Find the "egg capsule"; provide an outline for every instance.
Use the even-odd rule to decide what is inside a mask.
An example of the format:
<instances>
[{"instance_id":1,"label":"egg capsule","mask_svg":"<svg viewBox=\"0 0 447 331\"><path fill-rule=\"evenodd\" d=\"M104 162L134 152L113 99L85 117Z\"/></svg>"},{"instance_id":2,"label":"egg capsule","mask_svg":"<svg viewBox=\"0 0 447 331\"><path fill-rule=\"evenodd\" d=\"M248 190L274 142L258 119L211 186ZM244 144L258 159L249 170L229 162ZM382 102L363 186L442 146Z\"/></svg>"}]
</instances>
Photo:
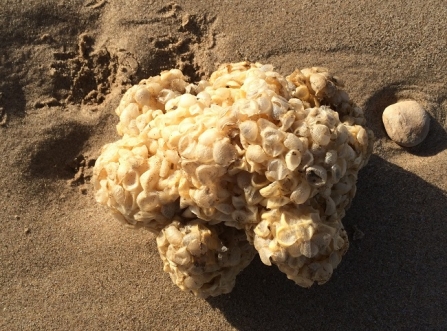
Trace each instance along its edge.
<instances>
[{"instance_id":1,"label":"egg capsule","mask_svg":"<svg viewBox=\"0 0 447 331\"><path fill-rule=\"evenodd\" d=\"M211 98L210 94L204 91L197 93L197 100L202 103L205 107L209 107L211 104Z\"/></svg>"},{"instance_id":2,"label":"egg capsule","mask_svg":"<svg viewBox=\"0 0 447 331\"><path fill-rule=\"evenodd\" d=\"M142 107L142 106L147 105L147 107L150 103L151 95L149 91L146 87L142 86L140 87L139 87L135 93L134 97L136 102Z\"/></svg>"},{"instance_id":3,"label":"egg capsule","mask_svg":"<svg viewBox=\"0 0 447 331\"><path fill-rule=\"evenodd\" d=\"M259 113L264 114L270 114L272 111L272 103L273 99L271 99L267 96L265 95L258 97L256 101L258 105Z\"/></svg>"},{"instance_id":4,"label":"egg capsule","mask_svg":"<svg viewBox=\"0 0 447 331\"><path fill-rule=\"evenodd\" d=\"M195 172L196 176L200 183L204 184L203 185L215 183L218 178L223 175L225 171L226 170L221 167L216 165L201 165L196 168Z\"/></svg>"},{"instance_id":5,"label":"egg capsule","mask_svg":"<svg viewBox=\"0 0 447 331\"><path fill-rule=\"evenodd\" d=\"M246 156L247 161L257 163L262 163L268 159L269 158L262 147L258 145L249 145L246 151L245 158Z\"/></svg>"},{"instance_id":6,"label":"egg capsule","mask_svg":"<svg viewBox=\"0 0 447 331\"><path fill-rule=\"evenodd\" d=\"M186 247L181 247L172 255L170 256L170 260L174 263L181 266L185 266L189 264L191 260L191 257ZM169 241L169 236L168 239Z\"/></svg>"},{"instance_id":7,"label":"egg capsule","mask_svg":"<svg viewBox=\"0 0 447 331\"><path fill-rule=\"evenodd\" d=\"M163 89L159 92L158 97L158 101L163 104L166 104L168 101L173 99L177 97L178 95L179 94L169 89Z\"/></svg>"},{"instance_id":8,"label":"egg capsule","mask_svg":"<svg viewBox=\"0 0 447 331\"><path fill-rule=\"evenodd\" d=\"M276 264L285 262L287 258L287 254L285 249L278 249L274 251L273 252L272 259Z\"/></svg>"},{"instance_id":9,"label":"egg capsule","mask_svg":"<svg viewBox=\"0 0 447 331\"><path fill-rule=\"evenodd\" d=\"M125 108L120 115L120 120L121 124L125 127L127 127L131 121L132 120L137 118L140 114L139 108L137 104L135 103L129 103Z\"/></svg>"},{"instance_id":10,"label":"egg capsule","mask_svg":"<svg viewBox=\"0 0 447 331\"><path fill-rule=\"evenodd\" d=\"M266 247L264 247L258 250L259 254L259 256L262 262L266 265L271 266L272 264L270 258L272 257L273 253L271 250Z\"/></svg>"},{"instance_id":11,"label":"egg capsule","mask_svg":"<svg viewBox=\"0 0 447 331\"><path fill-rule=\"evenodd\" d=\"M318 249L317 245L310 241L304 241L300 246L300 250L302 254L303 255L308 258L311 258L317 255L319 250Z\"/></svg>"},{"instance_id":12,"label":"egg capsule","mask_svg":"<svg viewBox=\"0 0 447 331\"><path fill-rule=\"evenodd\" d=\"M119 205L124 205L125 203L126 198L125 191L123 187L119 185L114 185L111 191L111 194L116 203L121 204Z\"/></svg>"},{"instance_id":13,"label":"egg capsule","mask_svg":"<svg viewBox=\"0 0 447 331\"><path fill-rule=\"evenodd\" d=\"M183 238L183 236L181 232L173 225L170 225L163 230L167 240L171 245L180 246L182 242Z\"/></svg>"},{"instance_id":14,"label":"egg capsule","mask_svg":"<svg viewBox=\"0 0 447 331\"><path fill-rule=\"evenodd\" d=\"M307 87L305 85L301 85L297 87L296 88L294 92L294 96L299 99L303 100L307 100L309 96L309 92Z\"/></svg>"},{"instance_id":15,"label":"egg capsule","mask_svg":"<svg viewBox=\"0 0 447 331\"><path fill-rule=\"evenodd\" d=\"M276 231L276 239L278 243L279 244L284 247L288 247L293 245L299 238L299 231L298 231L293 227L278 227Z\"/></svg>"},{"instance_id":16,"label":"egg capsule","mask_svg":"<svg viewBox=\"0 0 447 331\"><path fill-rule=\"evenodd\" d=\"M263 149L266 153L267 154L271 156L276 157L281 154L284 150L284 145L282 144L280 135L276 135L276 131L278 130L266 130L265 135L262 140L262 147Z\"/></svg>"},{"instance_id":17,"label":"egg capsule","mask_svg":"<svg viewBox=\"0 0 447 331\"><path fill-rule=\"evenodd\" d=\"M326 169L320 166L316 165L309 167L306 170L306 179L307 181L311 186L318 187L325 185L327 178L327 173Z\"/></svg>"},{"instance_id":18,"label":"egg capsule","mask_svg":"<svg viewBox=\"0 0 447 331\"><path fill-rule=\"evenodd\" d=\"M257 189L250 185L246 187L245 186L244 191L245 199L247 204L250 205L255 205L261 202L263 199L262 195L261 195Z\"/></svg>"},{"instance_id":19,"label":"egg capsule","mask_svg":"<svg viewBox=\"0 0 447 331\"><path fill-rule=\"evenodd\" d=\"M275 181L275 182L272 183L260 189L260 193L263 197L268 198L273 197L277 197L281 196L281 187L280 183Z\"/></svg>"},{"instance_id":20,"label":"egg capsule","mask_svg":"<svg viewBox=\"0 0 447 331\"><path fill-rule=\"evenodd\" d=\"M201 187L200 189L194 190L190 190L192 191L190 194L192 198L196 204L199 208L208 208L213 207L216 201L216 197L210 189L206 187Z\"/></svg>"},{"instance_id":21,"label":"egg capsule","mask_svg":"<svg viewBox=\"0 0 447 331\"><path fill-rule=\"evenodd\" d=\"M269 236L270 232L269 227L269 222L265 220L263 220L259 224L258 223L254 229L254 232L257 236L265 238Z\"/></svg>"},{"instance_id":22,"label":"egg capsule","mask_svg":"<svg viewBox=\"0 0 447 331\"><path fill-rule=\"evenodd\" d=\"M107 163L104 165L104 169L97 175L97 180L101 180L106 175L109 180L115 181L115 177L116 178L119 165L117 162L109 162L111 163ZM95 165L95 169L97 169L97 165Z\"/></svg>"},{"instance_id":23,"label":"egg capsule","mask_svg":"<svg viewBox=\"0 0 447 331\"><path fill-rule=\"evenodd\" d=\"M239 124L240 135L249 142L253 143L254 142L256 141L259 133L258 128L258 127L255 121L247 120Z\"/></svg>"},{"instance_id":24,"label":"egg capsule","mask_svg":"<svg viewBox=\"0 0 447 331\"><path fill-rule=\"evenodd\" d=\"M301 162L301 153L297 150L290 150L285 156L285 162L288 170L293 171L298 167Z\"/></svg>"},{"instance_id":25,"label":"egg capsule","mask_svg":"<svg viewBox=\"0 0 447 331\"><path fill-rule=\"evenodd\" d=\"M335 164L337 160L338 155L336 150L329 150L328 152L327 150L324 160L325 165L331 166Z\"/></svg>"},{"instance_id":26,"label":"egg capsule","mask_svg":"<svg viewBox=\"0 0 447 331\"><path fill-rule=\"evenodd\" d=\"M126 173L121 182L124 188L125 189L130 192L136 191L140 186L139 180L139 176L138 172L132 169L129 169Z\"/></svg>"},{"instance_id":27,"label":"egg capsule","mask_svg":"<svg viewBox=\"0 0 447 331\"><path fill-rule=\"evenodd\" d=\"M220 140L214 144L213 149L213 158L216 163L223 166L228 166L238 158L238 156L236 148L230 143L228 139L222 139L224 140Z\"/></svg>"},{"instance_id":28,"label":"egg capsule","mask_svg":"<svg viewBox=\"0 0 447 331\"><path fill-rule=\"evenodd\" d=\"M199 136L198 141L200 143L207 146L211 146L212 145L221 137L219 133L216 128L212 128L207 130L206 130Z\"/></svg>"},{"instance_id":29,"label":"egg capsule","mask_svg":"<svg viewBox=\"0 0 447 331\"><path fill-rule=\"evenodd\" d=\"M311 134L312 138L317 144L321 146L325 146L329 143L330 139L330 132L329 128L325 125L321 124L315 124L315 125L311 127Z\"/></svg>"},{"instance_id":30,"label":"egg capsule","mask_svg":"<svg viewBox=\"0 0 447 331\"><path fill-rule=\"evenodd\" d=\"M158 207L160 203L159 198L156 192L147 192L143 191L138 194L137 199L136 201L138 206L141 211L151 211Z\"/></svg>"},{"instance_id":31,"label":"egg capsule","mask_svg":"<svg viewBox=\"0 0 447 331\"><path fill-rule=\"evenodd\" d=\"M268 88L267 83L262 79L255 77L248 77L244 82L243 86L240 88L242 89L246 92L247 98L254 98Z\"/></svg>"},{"instance_id":32,"label":"egg capsule","mask_svg":"<svg viewBox=\"0 0 447 331\"><path fill-rule=\"evenodd\" d=\"M315 93L316 95L320 95L322 91L324 91L326 87L328 82L327 78L324 75L317 73L313 74L309 77L310 86Z\"/></svg>"},{"instance_id":33,"label":"egg capsule","mask_svg":"<svg viewBox=\"0 0 447 331\"><path fill-rule=\"evenodd\" d=\"M336 141L337 146L339 146L343 144L347 141L349 136L349 132L345 125L343 124L339 124L336 129L337 136Z\"/></svg>"},{"instance_id":34,"label":"egg capsule","mask_svg":"<svg viewBox=\"0 0 447 331\"><path fill-rule=\"evenodd\" d=\"M307 181L301 181L297 186L293 192L291 193L290 198L291 201L296 204L302 204L306 202L309 198L311 193L311 187L308 183Z\"/></svg>"},{"instance_id":35,"label":"egg capsule","mask_svg":"<svg viewBox=\"0 0 447 331\"><path fill-rule=\"evenodd\" d=\"M286 148L290 150L297 150L301 152L301 153L304 152L304 147L303 143L295 134L291 133L286 133L286 136L283 143Z\"/></svg>"},{"instance_id":36,"label":"egg capsule","mask_svg":"<svg viewBox=\"0 0 447 331\"><path fill-rule=\"evenodd\" d=\"M268 162L267 170L265 173L266 177L271 181L279 181L284 179L289 173L288 166L287 168L286 162L285 162L281 159L274 159Z\"/></svg>"},{"instance_id":37,"label":"egg capsule","mask_svg":"<svg viewBox=\"0 0 447 331\"><path fill-rule=\"evenodd\" d=\"M179 107L188 108L197 103L197 99L194 95L190 94L184 94L179 97L178 105Z\"/></svg>"}]
</instances>

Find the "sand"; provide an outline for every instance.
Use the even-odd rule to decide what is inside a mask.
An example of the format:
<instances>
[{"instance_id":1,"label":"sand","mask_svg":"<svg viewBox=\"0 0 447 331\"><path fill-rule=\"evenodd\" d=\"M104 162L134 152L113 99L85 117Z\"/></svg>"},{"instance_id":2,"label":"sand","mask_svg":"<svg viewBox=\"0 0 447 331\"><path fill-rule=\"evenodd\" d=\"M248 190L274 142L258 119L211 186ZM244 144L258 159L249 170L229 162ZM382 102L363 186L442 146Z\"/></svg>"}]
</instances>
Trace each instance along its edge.
<instances>
[{"instance_id":1,"label":"sand","mask_svg":"<svg viewBox=\"0 0 447 331\"><path fill-rule=\"evenodd\" d=\"M0 15L0 330L443 330L447 329L447 257L447 70L446 1L322 1L181 1L167 5L164 1L85 0L71 1L43 0L25 1L3 0ZM123 91L143 78L173 67L180 68L193 80L209 75L218 64L242 60L272 63L279 72L286 74L297 68L325 65L345 81L348 93L365 110L368 121L377 138L370 163L360 172L357 195L344 220L351 242L348 253L327 284L306 289L296 286L274 267L264 266L257 258L238 278L236 287L231 294L203 300L178 290L163 271L152 235L146 231L136 231L113 220L106 209L95 203L90 182L92 167L102 145L117 139L114 110ZM380 121L385 106L402 99L413 99L425 106L431 117L429 137L419 146L405 150L389 140Z\"/></svg>"}]
</instances>

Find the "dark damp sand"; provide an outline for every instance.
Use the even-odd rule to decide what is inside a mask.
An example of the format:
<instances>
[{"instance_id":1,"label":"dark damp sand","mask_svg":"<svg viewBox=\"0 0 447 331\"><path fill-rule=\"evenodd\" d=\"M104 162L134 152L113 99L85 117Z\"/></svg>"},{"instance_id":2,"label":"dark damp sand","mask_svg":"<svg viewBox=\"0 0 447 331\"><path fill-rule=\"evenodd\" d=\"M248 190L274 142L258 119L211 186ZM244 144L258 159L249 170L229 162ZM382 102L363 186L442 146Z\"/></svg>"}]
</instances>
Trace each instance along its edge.
<instances>
[{"instance_id":1,"label":"dark damp sand","mask_svg":"<svg viewBox=\"0 0 447 331\"><path fill-rule=\"evenodd\" d=\"M7 1L0 6L0 153L0 330L438 330L447 329L447 257L447 119L447 36L446 32L447 8L444 1L325 1L187 1L166 5L161 1ZM135 231L114 221L104 208L95 203L89 181L93 163L101 146L116 139L114 110L125 87L171 66L180 68L193 79L208 75L219 63L245 60L271 63L283 74L308 66L327 66L346 82L346 91L364 110L377 139L370 163L360 172L357 195L344 220L351 239L351 248L327 285L304 289L296 286L274 267L263 266L258 257L238 278L236 287L231 294L205 300L198 299L177 289L162 268L153 238L147 231ZM432 122L430 133L423 145L404 150L388 140L381 123L381 113L386 106L400 99L413 99L422 103L430 113Z\"/></svg>"}]
</instances>

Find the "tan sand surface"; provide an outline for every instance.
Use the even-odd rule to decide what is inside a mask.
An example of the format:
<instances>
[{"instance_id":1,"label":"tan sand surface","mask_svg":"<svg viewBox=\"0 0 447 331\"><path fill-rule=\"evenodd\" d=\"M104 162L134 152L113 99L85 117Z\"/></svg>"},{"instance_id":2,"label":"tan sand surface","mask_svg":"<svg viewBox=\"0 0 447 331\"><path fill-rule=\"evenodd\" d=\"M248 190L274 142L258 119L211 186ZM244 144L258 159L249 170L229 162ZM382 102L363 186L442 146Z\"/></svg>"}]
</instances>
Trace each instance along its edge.
<instances>
[{"instance_id":1,"label":"tan sand surface","mask_svg":"<svg viewBox=\"0 0 447 331\"><path fill-rule=\"evenodd\" d=\"M405 1L398 0L208 1L192 0L173 3L157 0L1 0L0 10L0 330L382 330L447 330L447 316L447 5L445 0ZM146 231L136 231L115 221L104 208L95 203L90 182L92 167L102 145L117 139L114 110L123 91L131 84L168 68L181 68L193 81L208 75L221 63L243 60L271 63L284 75L297 68L323 66L329 68L345 81L347 93L362 107L377 138L370 163L360 173L357 195L344 220L351 242L350 250L327 284L306 289L298 287L276 268L263 265L258 258L238 276L237 285L231 294L204 300L180 291L163 271L153 236ZM388 139L381 122L381 113L386 106L401 99L413 99L424 105L431 116L431 127L428 138L419 146L405 150Z\"/></svg>"}]
</instances>

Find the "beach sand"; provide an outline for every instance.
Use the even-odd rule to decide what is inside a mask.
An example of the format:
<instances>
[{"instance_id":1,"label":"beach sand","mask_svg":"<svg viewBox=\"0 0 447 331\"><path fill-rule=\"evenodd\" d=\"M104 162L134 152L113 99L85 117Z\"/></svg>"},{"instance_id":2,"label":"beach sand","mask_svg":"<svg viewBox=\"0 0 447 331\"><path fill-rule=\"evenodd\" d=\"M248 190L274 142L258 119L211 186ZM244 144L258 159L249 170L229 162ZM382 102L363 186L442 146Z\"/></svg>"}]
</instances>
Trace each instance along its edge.
<instances>
[{"instance_id":1,"label":"beach sand","mask_svg":"<svg viewBox=\"0 0 447 331\"><path fill-rule=\"evenodd\" d=\"M46 0L23 1L3 0L0 15L0 330L391 330L447 330L447 131L447 7L444 1L368 1L364 0L264 1L182 1L167 4L163 1L86 0L70 1ZM102 145L117 140L115 108L126 88L142 79L169 68L180 68L194 81L208 76L219 64L244 60L272 63L281 74L288 74L296 68L324 65L345 81L345 88L353 100L365 110L368 123L377 137L370 163L360 172L356 198L343 221L352 245L328 284L307 289L298 287L276 268L263 265L257 257L238 277L235 289L230 294L204 300L179 290L163 271L153 235L143 230L137 231L114 220L106 209L95 202L90 182L92 167ZM431 127L428 137L419 147L403 149L388 139L380 120L385 107L403 98L419 101L431 115Z\"/></svg>"}]
</instances>

